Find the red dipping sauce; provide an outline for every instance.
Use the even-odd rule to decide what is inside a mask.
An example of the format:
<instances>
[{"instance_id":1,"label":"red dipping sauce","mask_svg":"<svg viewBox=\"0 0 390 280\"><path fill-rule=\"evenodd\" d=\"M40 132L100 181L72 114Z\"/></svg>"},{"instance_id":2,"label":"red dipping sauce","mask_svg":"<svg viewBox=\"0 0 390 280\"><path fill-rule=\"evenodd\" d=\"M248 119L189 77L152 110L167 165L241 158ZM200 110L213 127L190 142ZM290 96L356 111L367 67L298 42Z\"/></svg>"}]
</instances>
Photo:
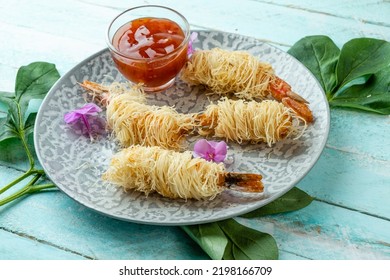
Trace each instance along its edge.
<instances>
[{"instance_id":1,"label":"red dipping sauce","mask_svg":"<svg viewBox=\"0 0 390 280\"><path fill-rule=\"evenodd\" d=\"M112 44L116 50L111 53L118 69L126 78L135 83L143 83L146 90L152 90L160 88L164 89L164 85L171 83L187 61L187 51L188 43L184 42L186 36L180 26L176 23L168 19L162 18L145 17L134 20L124 25L117 30L112 39Z\"/></svg>"}]
</instances>

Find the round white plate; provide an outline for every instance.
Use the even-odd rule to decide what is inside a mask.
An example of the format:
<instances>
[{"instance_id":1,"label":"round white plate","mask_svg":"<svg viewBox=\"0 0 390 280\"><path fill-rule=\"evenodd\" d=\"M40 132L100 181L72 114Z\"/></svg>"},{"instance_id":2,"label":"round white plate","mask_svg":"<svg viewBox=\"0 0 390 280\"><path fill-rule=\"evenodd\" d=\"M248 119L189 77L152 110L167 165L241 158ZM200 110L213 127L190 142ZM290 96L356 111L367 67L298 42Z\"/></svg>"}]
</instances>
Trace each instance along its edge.
<instances>
[{"instance_id":1,"label":"round white plate","mask_svg":"<svg viewBox=\"0 0 390 280\"><path fill-rule=\"evenodd\" d=\"M303 65L290 55L274 47L253 38L227 33L199 31L198 39L194 45L195 48L208 49L215 47L237 50L246 50L258 56L260 60L271 63L278 75L292 86L293 90L309 101L316 121L309 126L304 135L297 140L287 139L278 143L271 148L265 144L253 145L241 145L229 143L228 155L235 160L227 169L230 171L262 174L266 191L264 195L250 195L231 190L226 191L212 201L175 200L164 198L156 194L147 196L137 192L125 193L121 188L110 185L102 181L101 174L107 169L111 156L119 149L107 133L93 142L87 137L64 122L64 114L84 105L83 90L78 83L87 80L98 82L114 80L121 81L122 77L115 67L107 49L100 51L80 63L60 79L53 87L44 100L37 116L34 134L35 146L38 158L49 178L64 192L72 198L87 207L112 217L133 222L161 225L184 225L205 223L225 219L243 214L268 204L288 191L304 177L317 161L325 145L329 130L329 108L324 93L316 79ZM164 92L147 95L150 104L175 106L177 110L183 113L201 111L209 102L202 87L190 87L178 79L173 87ZM191 150L194 139L189 139ZM104 120L104 110L101 115Z\"/></svg>"}]
</instances>

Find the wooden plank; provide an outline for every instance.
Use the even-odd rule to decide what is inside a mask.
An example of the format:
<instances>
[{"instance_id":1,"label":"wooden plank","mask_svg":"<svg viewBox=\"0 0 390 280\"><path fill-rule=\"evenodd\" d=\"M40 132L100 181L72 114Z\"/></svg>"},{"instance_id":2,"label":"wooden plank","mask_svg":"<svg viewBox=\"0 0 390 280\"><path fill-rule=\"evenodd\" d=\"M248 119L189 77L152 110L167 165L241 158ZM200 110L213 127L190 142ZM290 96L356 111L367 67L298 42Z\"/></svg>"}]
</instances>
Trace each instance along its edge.
<instances>
[{"instance_id":1,"label":"wooden plank","mask_svg":"<svg viewBox=\"0 0 390 280\"><path fill-rule=\"evenodd\" d=\"M0 236L1 244L0 253L1 251L0 258L2 260L82 260L86 258L71 252L65 251L59 248L54 247L36 240L10 233L0 229Z\"/></svg>"},{"instance_id":2,"label":"wooden plank","mask_svg":"<svg viewBox=\"0 0 390 280\"><path fill-rule=\"evenodd\" d=\"M390 134L390 120L389 116L369 113L363 111L343 109L332 107L331 110L331 125L330 132L327 144L327 147L361 156L363 161L368 162L372 160L386 161L386 162L390 161L390 141L387 141Z\"/></svg>"},{"instance_id":3,"label":"wooden plank","mask_svg":"<svg viewBox=\"0 0 390 280\"><path fill-rule=\"evenodd\" d=\"M278 242L280 249L289 252L293 252L297 255L312 259L390 259L390 223L386 220L381 219L320 202L314 201L311 205L301 210L289 213L269 216L252 220L241 218L236 218L240 223L271 234L275 237Z\"/></svg>"},{"instance_id":4,"label":"wooden plank","mask_svg":"<svg viewBox=\"0 0 390 280\"><path fill-rule=\"evenodd\" d=\"M166 1L161 4L170 6L183 13L194 27L200 27L242 34L255 37L281 45L290 46L304 36L321 34L331 36L338 45L342 45L348 40L357 37L367 36L389 40L389 21L386 12L388 5L384 4L378 4L373 10L384 14L385 24L379 25L366 20L365 10L369 5L361 7L362 15L358 20L354 17L343 17L332 14L326 12L326 8L334 3L343 2L334 0L330 2L326 1L324 7L318 7L318 11L314 12L309 9L302 8L298 9L293 5L275 5L275 3L266 1L240 1L238 0L230 1L228 6L224 1L214 1L200 0L189 4L186 2L178 0L171 0L168 5ZM107 5L107 1L102 0L98 1L88 1L93 5L98 5L115 9L123 10L128 8L128 4L118 0L111 1ZM145 4L142 0L137 1L132 1L133 6ZM307 0L302 7L310 7ZM261 22L261 25L253 25L253 22ZM355 5L351 9L352 14L355 10ZM321 9L325 9L324 13Z\"/></svg>"},{"instance_id":5,"label":"wooden plank","mask_svg":"<svg viewBox=\"0 0 390 280\"><path fill-rule=\"evenodd\" d=\"M64 259L62 250L52 252L51 254L42 252L41 255L32 255L28 252L23 252L29 248L22 245L26 242L30 242L30 239L42 239L57 247L61 247L65 250L71 250L88 258L113 259L117 258L121 255L125 258L140 258L142 253L139 248L134 254L134 243L141 243L137 247L146 246L145 242L153 246L158 246L159 238L157 238L153 241L143 239L143 233L145 226L140 225L130 224L130 232L138 238L132 238L128 245L126 243L123 230L118 230L120 239L115 241L111 242L112 236L108 237L106 243L114 243L117 248L129 249L125 254L116 250L110 253L109 248L105 248L104 252L90 254L92 249L94 253L97 248L90 248L96 246L99 248L104 245L98 243L105 242L101 236L106 234L97 234L98 244L95 239L87 240L82 237L89 232L94 231L95 223L90 223L84 231L80 233L79 226L80 223L85 226L85 222L74 222L74 220L87 219L92 215L96 219L104 219L106 224L115 224L114 228L127 227L125 222L120 222L112 220L90 211L72 201L64 194L58 191L57 193L38 194L27 198L22 198L8 206L0 208L0 227L9 231L13 231L18 232L20 236L8 245L10 248L15 247L15 256L10 254L10 259L18 257L28 259L39 259L47 255L49 259ZM186 234L183 234L179 228L170 228L166 232L164 227L159 227L147 226L147 228L152 228L155 233L164 232L165 239L168 239L168 246L172 246L171 243L175 241L178 233L180 240L176 246L180 246L181 255L172 255L169 249L161 251L157 254L150 255L150 258L157 259L175 259L179 258L186 259L208 259L208 256L199 252L200 248L190 240ZM0 167L0 185L4 185L22 173L12 168ZM291 252L280 250L280 259L305 259L304 257ZM68 241L63 239L63 236L67 236L72 240L78 236L84 240L83 244L85 248L77 246L79 241L75 241L75 245ZM54 216L61 217L57 224L47 223L47 215L53 218L53 212L56 212ZM23 182L14 187L9 191L0 196L1 198L22 187ZM195 249L196 254L193 258L193 250L192 245ZM36 241L35 246L41 246ZM27 203L27 205L21 206L18 205ZM74 231L73 225L78 228ZM22 241L23 238L27 238L27 241ZM69 210L64 213L63 209ZM31 211L34 207L38 209ZM15 225L14 219L18 221ZM68 230L64 231L63 226ZM90 245L91 241L95 245ZM44 244L45 249L48 245ZM181 247L184 242L185 246Z\"/></svg>"},{"instance_id":6,"label":"wooden plank","mask_svg":"<svg viewBox=\"0 0 390 280\"><path fill-rule=\"evenodd\" d=\"M58 191L29 197L13 205L0 209L0 227L24 235L28 235L93 259L207 259L207 257L186 234L177 227L166 227L142 225L115 220L101 215L87 209L74 202ZM314 202L309 207L292 213L270 216L259 219L247 219L237 218L240 222L271 234L277 239L281 252L281 258L338 259L350 259L361 258L365 259L390 258L389 235L390 225L387 221L346 209L320 202Z\"/></svg>"},{"instance_id":7,"label":"wooden plank","mask_svg":"<svg viewBox=\"0 0 390 280\"><path fill-rule=\"evenodd\" d=\"M390 205L383 202L384 197L388 197L388 191L386 187L390 185L390 146L387 140L390 134L389 117L341 109L331 109L331 130L325 150L312 170L298 183L299 187L318 199L381 217L387 217L390 212Z\"/></svg>"},{"instance_id":8,"label":"wooden plank","mask_svg":"<svg viewBox=\"0 0 390 280\"><path fill-rule=\"evenodd\" d=\"M354 37L369 36L389 40L390 27L369 23L348 18L342 18L324 13L316 13L288 6L275 5L271 3L252 1L240 1L236 0L228 5L224 4L223 1L198 1L190 5L186 2L176 0L170 2L170 6L174 7L185 15L187 14L190 22L194 28L199 27L238 33L259 38L282 45L289 46L301 38L308 35L319 34L329 35L340 45ZM36 40L29 40L28 33L25 40L34 44L41 42L50 43L46 49L53 49L57 50L66 49L68 54L77 44L63 48L58 46L54 47L49 45L54 41L52 37L57 37L63 23L67 22L68 27L61 32L61 36L91 44L105 45L104 38L104 33L108 23L118 12L128 8L128 4L121 1L101 1L89 3L69 0L54 4L49 1L44 1L36 5L29 5L27 1L17 1L21 8L28 4L30 10L28 27L29 31L45 33L48 37L45 41L34 35ZM4 7L2 11L4 16L1 20L5 26L13 26L19 30L26 26L23 22L22 14L15 8ZM74 17L86 19L86 24L80 25L78 21L69 21L70 13ZM263 26L253 26L253 20L260 20ZM145 1L133 1L132 6L145 4ZM20 33L11 29L11 33L19 34ZM19 43L18 48L23 48L22 42ZM45 48L45 46L41 46L35 49ZM12 39L12 34L7 36Z\"/></svg>"},{"instance_id":9,"label":"wooden plank","mask_svg":"<svg viewBox=\"0 0 390 280\"><path fill-rule=\"evenodd\" d=\"M209 257L178 227L169 227L145 225L116 220L99 214L80 205L69 198L60 191L36 194L4 207L0 209L0 228L45 241L58 247L66 249L92 259L206 259Z\"/></svg>"},{"instance_id":10,"label":"wooden plank","mask_svg":"<svg viewBox=\"0 0 390 280\"><path fill-rule=\"evenodd\" d=\"M390 161L386 162L372 159L366 160L361 156L332 149L326 148L316 165L312 169L297 185L306 192L320 200L333 204L363 212L375 216L389 218L390 208L389 203L384 203L384 198L388 197L389 192L387 188L390 184L390 176L388 172L390 169Z\"/></svg>"},{"instance_id":11,"label":"wooden plank","mask_svg":"<svg viewBox=\"0 0 390 280\"><path fill-rule=\"evenodd\" d=\"M362 0L358 1L354 0L350 0L338 1L339 0L322 1L300 0L301 1L287 0L253 0L258 2L287 7L291 9L297 9L305 12L309 12L317 14L325 14L336 17L350 19L357 22L375 24L390 27L389 15L390 13L390 4L375 0Z\"/></svg>"},{"instance_id":12,"label":"wooden plank","mask_svg":"<svg viewBox=\"0 0 390 280\"><path fill-rule=\"evenodd\" d=\"M288 252L280 248L280 245L279 248L279 260L309 260L308 258L295 254L297 253Z\"/></svg>"},{"instance_id":13,"label":"wooden plank","mask_svg":"<svg viewBox=\"0 0 390 280\"><path fill-rule=\"evenodd\" d=\"M8 65L3 64L3 63L4 62L0 61L0 74L1 72L0 79L0 84L1 86L0 91L4 91L13 92L15 87L15 79L18 67L12 67Z\"/></svg>"},{"instance_id":14,"label":"wooden plank","mask_svg":"<svg viewBox=\"0 0 390 280\"><path fill-rule=\"evenodd\" d=\"M168 228L138 225L124 222L119 222L92 212L79 205L57 190L55 194L39 194L26 198L22 198L8 206L0 208L0 238L7 246L1 249L0 257L7 255L7 259L74 259L85 253L84 257L96 259L108 259L129 258L136 259L143 258L141 246L158 246L160 238L156 237L154 241L144 239L144 230L150 227L156 236L159 232L164 232L164 239L168 240L168 245L157 253L148 255L153 259L209 259L193 241L178 228ZM73 225L78 228L79 223L86 225L81 220L75 224L73 220L88 219L91 215L96 219L103 219L105 225L97 224L100 228L99 232L109 225L115 224L109 227L119 228L118 240L111 242L112 236L106 237L107 241L102 240L104 235L112 235L112 233L98 234L98 244L95 239L87 240L82 236L96 230L97 223L89 223L83 233L78 230L74 231ZM0 166L0 187L18 176L22 173L13 169ZM97 249L93 246L101 247L100 243L114 243L116 247L128 251L124 253L116 248L112 253L106 244L105 251L98 254L90 252ZM59 223L68 229L64 231L56 222L54 226L46 223L46 215L52 216L54 211L59 211L54 216L61 216ZM280 259L306 259L293 253L280 250ZM68 245L74 243L61 239L65 236L72 238L78 237L83 239L84 250L76 245L80 241L75 241L76 246ZM0 196L1 198L22 187L23 182ZM179 254L170 251L173 242L177 247ZM31 207L38 207L38 210L34 210L41 218L37 218L31 211ZM67 209L78 217L64 213L62 208ZM2 230L17 231L19 235L6 232ZM18 219L17 227L11 219ZM126 238L129 234L131 237L127 244ZM35 239L46 240L43 244ZM25 203L29 205L18 206L19 203ZM175 242L177 234L181 240ZM65 251L75 251L69 255ZM122 232L127 228L129 229L127 233ZM15 207L20 208L16 213ZM34 246L34 250L31 250L30 246ZM6 236L2 240L2 235ZM50 245L45 243L50 241ZM4 219L5 214L8 218ZM137 246L133 245L139 242Z\"/></svg>"},{"instance_id":15,"label":"wooden plank","mask_svg":"<svg viewBox=\"0 0 390 280\"><path fill-rule=\"evenodd\" d=\"M1 67L10 66L14 71L4 71L2 78L8 82L2 85L2 90L12 90L15 73L15 69L30 62L40 60L56 63L61 73L64 74L80 61L97 51L105 47L104 31L107 26L107 21L120 11L128 7L126 3L115 1L108 6L106 0L95 3L88 3L68 0L56 3L49 1L41 1L36 5L30 5L28 1L17 1L21 9L28 6L30 10L28 23L24 22L23 15L19 9L8 5L2 8L3 17L0 21L0 34L8 39L0 42L0 48L9 55L3 57ZM295 9L288 6L280 6L267 3L249 1L237 4L242 8L236 10L234 5L225 5L218 1L208 2L200 1L190 5L189 20L194 28L207 28L253 36L279 45L285 50L301 38L308 35L319 34L330 35L340 46L352 37L370 36L389 40L390 28L361 22L357 23L353 20L326 15L319 15ZM189 8L187 2L174 1L170 4L185 13ZM88 23L80 25L78 21L69 21L70 13L73 17L86 19ZM253 18L257 19L261 18L262 26L252 26L251 22ZM134 5L146 4L143 1L134 1ZM212 5L207 9L203 9L205 4ZM60 26L66 22L67 28ZM306 24L309 28L300 28ZM343 27L348 26L348 33ZM274 24L276 17L278 24ZM59 51L62 55L58 56Z\"/></svg>"},{"instance_id":16,"label":"wooden plank","mask_svg":"<svg viewBox=\"0 0 390 280\"><path fill-rule=\"evenodd\" d=\"M14 180L16 178L20 176L23 172L20 171L15 169L16 168L8 167L0 165L0 175L1 173L0 180L0 187L2 187ZM1 199L5 194L6 193L2 194L0 196Z\"/></svg>"},{"instance_id":17,"label":"wooden plank","mask_svg":"<svg viewBox=\"0 0 390 280\"><path fill-rule=\"evenodd\" d=\"M55 35L48 34L28 28L5 23L0 23L0 34L8 39L0 41L0 49L8 54L2 57L1 65L6 65L13 68L17 68L35 61L45 61L53 63L57 65L57 69L63 74L67 72L79 62L105 47L103 39L100 45L74 39L64 37L59 34ZM6 77L12 81L15 81L15 73L5 73ZM0 90L8 91L12 91L14 86L11 88L3 88Z\"/></svg>"},{"instance_id":18,"label":"wooden plank","mask_svg":"<svg viewBox=\"0 0 390 280\"><path fill-rule=\"evenodd\" d=\"M32 6L31 1L24 0L20 0L11 5L2 6L2 16L1 21L5 24L13 25L21 29L26 28L32 30L41 32L56 37L62 37L94 44L104 43L106 30L110 21L119 12L112 9L95 5L90 5L81 1L68 0L58 1L43 0L35 1ZM28 10L28 21L25 17L27 8ZM25 42L34 43L26 38ZM47 40L43 43L49 43ZM58 47L57 51L62 49Z\"/></svg>"}]
</instances>

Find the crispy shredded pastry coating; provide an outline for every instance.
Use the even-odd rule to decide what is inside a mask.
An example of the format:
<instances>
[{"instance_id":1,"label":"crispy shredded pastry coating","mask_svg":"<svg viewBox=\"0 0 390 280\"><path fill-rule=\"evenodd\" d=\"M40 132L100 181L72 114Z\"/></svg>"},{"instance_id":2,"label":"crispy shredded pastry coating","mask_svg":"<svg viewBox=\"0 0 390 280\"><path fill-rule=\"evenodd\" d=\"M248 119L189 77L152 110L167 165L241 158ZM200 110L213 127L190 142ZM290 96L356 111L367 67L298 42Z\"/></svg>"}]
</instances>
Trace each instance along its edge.
<instances>
[{"instance_id":1,"label":"crispy shredded pastry coating","mask_svg":"<svg viewBox=\"0 0 390 280\"><path fill-rule=\"evenodd\" d=\"M171 107L165 106L160 107L148 105L142 102L144 100L138 96L143 96L143 92L141 88L134 88L129 92L120 94L112 95L107 106L107 120L109 128L114 132L115 137L123 147L139 144L149 146L159 146L170 149L177 150L183 149L185 146L184 144L185 136L192 131L195 126L193 116L179 113Z\"/></svg>"},{"instance_id":2,"label":"crispy shredded pastry coating","mask_svg":"<svg viewBox=\"0 0 390 280\"><path fill-rule=\"evenodd\" d=\"M184 68L181 73L181 79L191 85L206 85L212 91L217 94L224 95L232 93L238 97L248 99L265 99L269 94L268 90L269 84L275 77L274 70L270 64L259 61L259 59L248 52L244 51L229 51L218 48L214 48L210 50L199 50L194 53Z\"/></svg>"},{"instance_id":3,"label":"crispy shredded pastry coating","mask_svg":"<svg viewBox=\"0 0 390 280\"><path fill-rule=\"evenodd\" d=\"M126 190L134 190L142 192L146 194L156 192L165 197L173 198L194 199L200 200L205 199L213 199L224 190L224 187L219 185L221 178L225 173L225 168L223 163L216 163L207 161L201 158L192 158L192 154L189 150L181 153L156 147L147 147L136 145L122 150L115 155L112 159L109 168L103 175L103 179L122 187Z\"/></svg>"},{"instance_id":4,"label":"crispy shredded pastry coating","mask_svg":"<svg viewBox=\"0 0 390 280\"><path fill-rule=\"evenodd\" d=\"M266 142L269 146L291 135L295 135L298 137L302 134L306 126L304 122L298 121L299 117L295 115L292 111L281 103L271 100L266 100L261 102L238 100L234 100L226 98L222 98L217 104L212 104L207 107L203 117L210 124L198 132L204 136L211 136L224 138L228 141L233 141L240 143L247 141L253 143Z\"/></svg>"}]
</instances>

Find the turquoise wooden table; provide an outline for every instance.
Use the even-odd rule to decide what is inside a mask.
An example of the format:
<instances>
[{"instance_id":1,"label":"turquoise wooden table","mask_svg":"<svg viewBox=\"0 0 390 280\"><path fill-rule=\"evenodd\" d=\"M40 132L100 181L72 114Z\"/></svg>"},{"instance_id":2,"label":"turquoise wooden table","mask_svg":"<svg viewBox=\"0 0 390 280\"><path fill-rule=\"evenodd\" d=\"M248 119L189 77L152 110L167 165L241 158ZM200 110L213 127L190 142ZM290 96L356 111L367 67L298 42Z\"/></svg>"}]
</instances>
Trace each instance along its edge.
<instances>
[{"instance_id":1,"label":"turquoise wooden table","mask_svg":"<svg viewBox=\"0 0 390 280\"><path fill-rule=\"evenodd\" d=\"M13 91L17 69L34 61L45 61L54 63L62 76L83 59L105 48L104 32L109 21L121 11L132 6L153 3L169 5L185 15L194 29L218 30L250 36L267 42L286 51L302 37L310 35L328 35L339 47L354 37L371 37L390 41L390 1L361 0L299 1L288 0L174 1L65 0L59 1L40 0L30 1L25 0L11 1L0 0L0 91ZM272 234L277 241L280 251L280 259L390 259L390 117L344 109L331 108L331 124L329 137L325 148L315 167L296 185L315 198L309 206L298 211L249 220L242 218L236 218L240 223ZM207 255L178 227L143 225L116 220L99 214L79 204L60 191L52 191L26 197L0 208L0 259L208 259ZM27 169L27 160L20 154L12 150L15 144L7 141L8 148L0 153L0 185L4 185Z\"/></svg>"}]
</instances>

